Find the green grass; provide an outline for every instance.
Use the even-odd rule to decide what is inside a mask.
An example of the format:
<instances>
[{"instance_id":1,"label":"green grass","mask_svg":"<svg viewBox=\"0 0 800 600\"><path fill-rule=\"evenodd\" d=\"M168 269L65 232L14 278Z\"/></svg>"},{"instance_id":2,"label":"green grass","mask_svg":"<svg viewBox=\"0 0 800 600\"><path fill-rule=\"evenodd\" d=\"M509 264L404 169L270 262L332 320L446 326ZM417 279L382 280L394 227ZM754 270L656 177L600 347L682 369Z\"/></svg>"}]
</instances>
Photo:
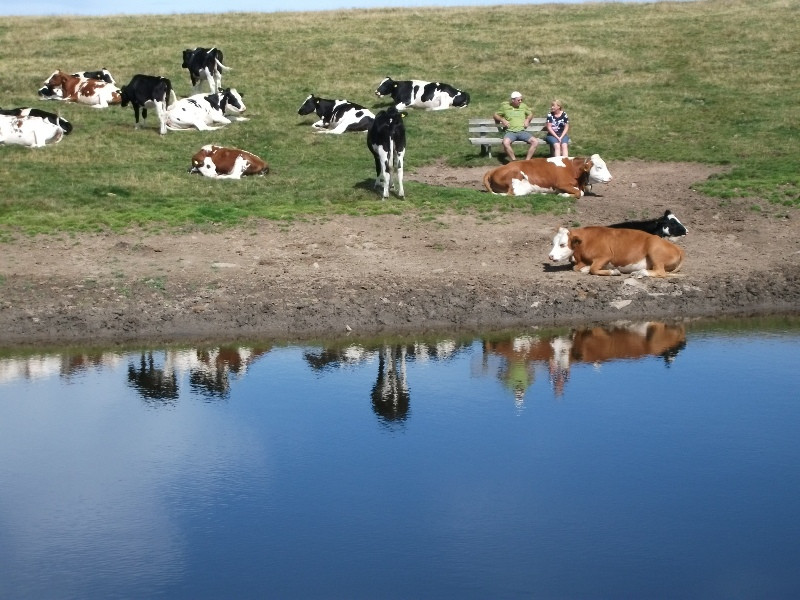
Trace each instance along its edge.
<instances>
[{"instance_id":1,"label":"green grass","mask_svg":"<svg viewBox=\"0 0 800 600\"><path fill-rule=\"evenodd\" d=\"M388 104L372 94L383 76L444 80L469 92L473 100L467 109L435 112L410 111L406 123L408 139L407 170L439 162L452 166L497 166L496 158L482 158L466 138L466 119L491 115L511 89L520 89L540 116L554 97L561 98L571 118L574 156L598 152L612 165L619 160L692 161L730 166L729 172L696 185L704 193L718 198L752 197L756 204L796 208L800 205L800 177L797 166L800 143L800 83L794 74L800 49L795 29L797 7L789 0L714 0L676 3L499 6L495 7L362 10L327 12L79 18L75 17L5 18L0 27L0 106L35 106L58 112L74 124L74 132L55 146L39 149L0 145L0 241L25 233L230 226L258 218L287 221L340 214L365 215L415 212L430 218L447 211L481 213L566 211L569 201L547 197L509 198L407 182L407 200L381 201L373 189L373 163L362 134L320 135L310 130L311 117L298 117L296 110L309 93L352 100L377 109ZM97 108L38 100L35 90L56 67L70 71L108 67L122 85L136 72L169 76L179 97L191 94L188 73L180 67L182 49L213 45L222 48L229 67L224 83L244 93L250 119L213 132L172 132L160 137L154 125L134 131L131 108ZM205 143L232 145L252 151L271 163L268 177L218 182L186 173L191 155Z\"/></svg>"}]
</instances>

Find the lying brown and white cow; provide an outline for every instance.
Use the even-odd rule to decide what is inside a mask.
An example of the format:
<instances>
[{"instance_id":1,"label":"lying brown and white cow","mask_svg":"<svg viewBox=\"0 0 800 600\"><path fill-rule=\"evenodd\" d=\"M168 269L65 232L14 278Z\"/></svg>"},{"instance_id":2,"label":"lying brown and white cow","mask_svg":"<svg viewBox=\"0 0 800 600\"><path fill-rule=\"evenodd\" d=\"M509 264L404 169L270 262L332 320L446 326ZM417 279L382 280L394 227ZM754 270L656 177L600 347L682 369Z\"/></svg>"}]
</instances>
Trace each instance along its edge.
<instances>
[{"instance_id":1,"label":"lying brown and white cow","mask_svg":"<svg viewBox=\"0 0 800 600\"><path fill-rule=\"evenodd\" d=\"M96 108L102 108L121 103L120 89L115 85L103 80L87 78L68 74L58 69L45 83L45 87L52 90L60 90L59 94L64 101L69 101L92 106Z\"/></svg>"},{"instance_id":2,"label":"lying brown and white cow","mask_svg":"<svg viewBox=\"0 0 800 600\"><path fill-rule=\"evenodd\" d=\"M629 273L641 277L646 276L665 277L668 272L677 272L682 265L685 255L683 249L671 242L655 235L638 230L593 226L573 229L560 228L553 239L553 247L549 255L550 260L556 262L571 259L574 264L574 270L595 275L618 275L622 273Z\"/></svg>"},{"instance_id":3,"label":"lying brown and white cow","mask_svg":"<svg viewBox=\"0 0 800 600\"><path fill-rule=\"evenodd\" d=\"M488 171L484 176L483 183L487 191L496 194L520 196L535 193L556 193L566 196L582 197L587 186L597 183L608 183L612 177L605 163L597 153L589 157L565 157L537 158L515 161Z\"/></svg>"},{"instance_id":4,"label":"lying brown and white cow","mask_svg":"<svg viewBox=\"0 0 800 600\"><path fill-rule=\"evenodd\" d=\"M193 173L199 173L207 177L238 179L245 175L263 175L269 172L269 166L264 160L249 152L235 148L212 145L205 145L192 158L192 165L188 172Z\"/></svg>"}]
</instances>

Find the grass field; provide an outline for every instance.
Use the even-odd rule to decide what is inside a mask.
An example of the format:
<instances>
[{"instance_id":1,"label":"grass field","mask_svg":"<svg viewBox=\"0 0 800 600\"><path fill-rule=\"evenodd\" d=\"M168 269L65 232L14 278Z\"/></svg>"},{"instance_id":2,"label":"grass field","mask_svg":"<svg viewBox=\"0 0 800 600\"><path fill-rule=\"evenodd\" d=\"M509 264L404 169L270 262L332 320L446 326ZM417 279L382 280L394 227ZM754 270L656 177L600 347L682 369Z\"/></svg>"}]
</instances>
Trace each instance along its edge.
<instances>
[{"instance_id":1,"label":"grass field","mask_svg":"<svg viewBox=\"0 0 800 600\"><path fill-rule=\"evenodd\" d=\"M551 98L560 97L571 119L574 156L598 152L607 160L692 161L730 165L729 173L698 186L706 193L719 198L746 196L795 208L800 205L800 178L797 167L800 144L800 83L795 73L800 55L796 24L800 11L795 0L713 0L679 3L547 5L280 13L82 18L73 17L5 18L0 22L0 107L33 106L59 113L73 123L75 131L56 145L38 150L0 144L0 240L16 233L197 227L240 223L250 218L297 219L334 213L369 214L412 211L435 214L445 211L560 210L565 200L538 196L508 198L408 182L405 200L382 201L372 189L374 171L364 134L320 135L310 130L312 119L295 113L308 94L347 99L378 109L388 104L372 93L382 78L443 80L469 92L473 100L467 109L429 112L411 111L405 121L408 135L407 170L439 161L452 166L496 166L496 158L481 158L467 140L466 119L489 116L512 89L519 89L540 116L546 113ZM134 131L131 107L102 109L40 100L35 92L51 71L108 68L122 86L136 73L169 76L179 97L191 94L188 72L180 67L183 48L219 46L231 68L222 82L243 92L250 119L213 132L171 132L159 137L153 114L149 127ZM217 181L186 174L191 155L207 142L240 147L260 155L273 167L270 176L239 181Z\"/></svg>"}]
</instances>

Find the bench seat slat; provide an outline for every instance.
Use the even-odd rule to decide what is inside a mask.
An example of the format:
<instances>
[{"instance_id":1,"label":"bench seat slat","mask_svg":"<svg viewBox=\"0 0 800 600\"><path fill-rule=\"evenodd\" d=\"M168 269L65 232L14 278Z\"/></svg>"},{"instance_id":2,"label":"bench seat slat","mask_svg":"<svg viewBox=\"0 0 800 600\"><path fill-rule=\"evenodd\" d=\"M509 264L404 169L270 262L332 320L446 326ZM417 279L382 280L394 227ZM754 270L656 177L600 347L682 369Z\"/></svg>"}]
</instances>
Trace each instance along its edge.
<instances>
[{"instance_id":1,"label":"bench seat slat","mask_svg":"<svg viewBox=\"0 0 800 600\"><path fill-rule=\"evenodd\" d=\"M497 125L493 119L469 119L468 134L479 134L479 137L469 136L469 142L473 145L480 145L482 154L491 155L490 147L494 145L501 145L503 140L503 132ZM546 118L540 117L536 117L532 119L530 126L525 129L540 139L545 135ZM525 142L517 141L513 143L521 144Z\"/></svg>"}]
</instances>

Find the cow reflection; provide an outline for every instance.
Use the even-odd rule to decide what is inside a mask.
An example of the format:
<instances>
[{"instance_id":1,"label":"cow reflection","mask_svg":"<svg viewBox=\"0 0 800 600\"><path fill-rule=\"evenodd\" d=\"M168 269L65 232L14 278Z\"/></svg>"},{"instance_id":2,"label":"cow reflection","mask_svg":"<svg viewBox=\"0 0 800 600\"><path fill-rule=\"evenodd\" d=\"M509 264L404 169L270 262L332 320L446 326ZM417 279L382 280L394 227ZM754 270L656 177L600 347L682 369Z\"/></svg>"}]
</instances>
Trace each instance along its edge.
<instances>
[{"instance_id":1,"label":"cow reflection","mask_svg":"<svg viewBox=\"0 0 800 600\"><path fill-rule=\"evenodd\" d=\"M194 393L215 398L225 398L230 394L231 378L241 377L255 360L270 350L268 347L254 348L231 346L178 350L169 350L164 353L163 365L158 366L152 352L142 353L139 364L131 363L128 367L128 382L146 399L169 401L177 400L179 393L179 379L187 375L190 388Z\"/></svg>"},{"instance_id":2,"label":"cow reflection","mask_svg":"<svg viewBox=\"0 0 800 600\"><path fill-rule=\"evenodd\" d=\"M177 377L174 370L156 366L152 352L142 352L138 366L134 364L128 364L128 383L141 394L145 400L154 400L170 402L176 401L179 396Z\"/></svg>"},{"instance_id":3,"label":"cow reflection","mask_svg":"<svg viewBox=\"0 0 800 600\"><path fill-rule=\"evenodd\" d=\"M421 362L450 359L468 345L451 340L445 340L434 343L392 344L379 344L367 347L355 344L340 348L328 348L315 352L305 352L304 357L309 366L316 371L343 368L377 361L378 367L377 377L370 394L373 410L383 423L402 423L408 418L410 411L410 395L407 376L407 365L409 361Z\"/></svg>"},{"instance_id":4,"label":"cow reflection","mask_svg":"<svg viewBox=\"0 0 800 600\"><path fill-rule=\"evenodd\" d=\"M613 360L635 360L650 356L661 356L668 367L686 344L686 334L684 325L673 325L660 322L624 323L575 329L566 335L555 335L541 338L520 337L504 342L484 342L484 355L500 355L506 362L497 374L514 393L516 402L520 404L523 400L526 389L533 383L535 364L546 364L551 385L557 398L563 395L570 373L571 366L577 363L587 363L596 365Z\"/></svg>"},{"instance_id":5,"label":"cow reflection","mask_svg":"<svg viewBox=\"0 0 800 600\"><path fill-rule=\"evenodd\" d=\"M535 380L535 368L537 363L547 362L552 355L552 350L549 340L538 337L520 336L508 340L483 342L484 361L491 355L499 356L502 360L497 372L497 377L513 392L516 406L521 407L524 402L526 392ZM488 369L488 361L483 369Z\"/></svg>"},{"instance_id":6,"label":"cow reflection","mask_svg":"<svg viewBox=\"0 0 800 600\"><path fill-rule=\"evenodd\" d=\"M210 349L197 349L196 358L189 371L189 380L191 388L198 393L215 397L227 397L230 392L231 379L242 376L250 365L258 358L270 350L268 348L222 347Z\"/></svg>"}]
</instances>

